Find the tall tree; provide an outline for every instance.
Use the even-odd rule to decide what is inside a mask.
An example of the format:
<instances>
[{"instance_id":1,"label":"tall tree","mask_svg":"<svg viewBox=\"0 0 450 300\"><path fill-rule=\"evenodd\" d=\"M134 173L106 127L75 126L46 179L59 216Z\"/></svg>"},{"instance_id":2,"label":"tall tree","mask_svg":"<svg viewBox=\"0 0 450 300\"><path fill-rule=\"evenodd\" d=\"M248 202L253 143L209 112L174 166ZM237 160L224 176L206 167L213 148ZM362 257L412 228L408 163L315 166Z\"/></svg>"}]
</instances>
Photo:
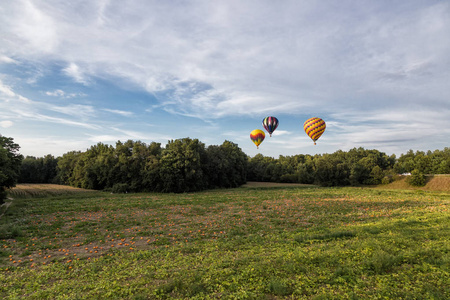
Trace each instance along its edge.
<instances>
[{"instance_id":1,"label":"tall tree","mask_svg":"<svg viewBox=\"0 0 450 300\"><path fill-rule=\"evenodd\" d=\"M21 163L24 157L18 152L20 148L19 144L14 143L12 138L5 137L0 134L0 203L3 203L6 198L6 190L10 188L14 187L17 182L20 172Z\"/></svg>"},{"instance_id":2,"label":"tall tree","mask_svg":"<svg viewBox=\"0 0 450 300\"><path fill-rule=\"evenodd\" d=\"M248 160L247 156L238 146L238 145L229 141L225 141L221 146L213 145L209 146L206 150L207 156L207 163L205 172L209 183L209 186L214 188L223 187L228 188L237 187L245 183L247 178L247 164Z\"/></svg>"},{"instance_id":3,"label":"tall tree","mask_svg":"<svg viewBox=\"0 0 450 300\"><path fill-rule=\"evenodd\" d=\"M161 192L186 192L202 190L208 186L206 177L203 168L206 164L206 159L207 161L205 146L198 139L182 138L184 139L173 140L169 141L162 153L160 164L159 173L161 181Z\"/></svg>"},{"instance_id":4,"label":"tall tree","mask_svg":"<svg viewBox=\"0 0 450 300\"><path fill-rule=\"evenodd\" d=\"M82 155L81 151L73 151L66 153L61 157L60 156L57 165L57 183L64 184L73 186L77 186L76 182L74 178L74 170L77 163L80 159Z\"/></svg>"}]
</instances>

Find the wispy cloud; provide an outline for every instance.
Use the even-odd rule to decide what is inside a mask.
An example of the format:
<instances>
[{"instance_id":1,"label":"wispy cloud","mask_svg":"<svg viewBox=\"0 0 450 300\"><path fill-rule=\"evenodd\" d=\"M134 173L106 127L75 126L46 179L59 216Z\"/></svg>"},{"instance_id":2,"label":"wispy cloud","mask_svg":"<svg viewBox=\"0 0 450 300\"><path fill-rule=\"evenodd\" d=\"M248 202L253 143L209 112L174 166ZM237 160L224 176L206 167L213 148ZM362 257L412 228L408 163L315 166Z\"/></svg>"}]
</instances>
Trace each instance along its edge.
<instances>
[{"instance_id":1,"label":"wispy cloud","mask_svg":"<svg viewBox=\"0 0 450 300\"><path fill-rule=\"evenodd\" d=\"M72 78L77 82L85 85L89 85L89 81L90 82L87 76L78 65L72 62L67 67L63 69L63 72L68 76Z\"/></svg>"},{"instance_id":2,"label":"wispy cloud","mask_svg":"<svg viewBox=\"0 0 450 300\"><path fill-rule=\"evenodd\" d=\"M0 121L0 127L5 128L7 128L13 126L13 122L8 120L4 120L6 121Z\"/></svg>"},{"instance_id":3,"label":"wispy cloud","mask_svg":"<svg viewBox=\"0 0 450 300\"><path fill-rule=\"evenodd\" d=\"M49 96L54 96L61 97L65 95L65 92L59 89L52 91L48 91L44 93Z\"/></svg>"},{"instance_id":4,"label":"wispy cloud","mask_svg":"<svg viewBox=\"0 0 450 300\"><path fill-rule=\"evenodd\" d=\"M71 104L63 106L34 101L27 98L15 92L11 88L0 81L0 99L2 99L6 102L15 101L13 105L7 104L0 105L0 109L4 112L8 113L11 118L31 120L61 124L94 129L100 126L95 125L89 121L90 118L95 116L95 109L91 106L87 105ZM54 114L55 112L66 115L66 118L59 117Z\"/></svg>"},{"instance_id":5,"label":"wispy cloud","mask_svg":"<svg viewBox=\"0 0 450 300\"><path fill-rule=\"evenodd\" d=\"M67 115L77 117L83 119L88 119L95 116L96 114L96 110L94 107L89 105L71 104L63 106L55 105L50 105L46 104L42 106L49 110Z\"/></svg>"},{"instance_id":6,"label":"wispy cloud","mask_svg":"<svg viewBox=\"0 0 450 300\"><path fill-rule=\"evenodd\" d=\"M68 99L78 97L84 97L87 95L83 93L67 93L64 91L60 89L56 89L56 90L51 91L47 91L46 90L45 95L55 97L63 98Z\"/></svg>"},{"instance_id":7,"label":"wispy cloud","mask_svg":"<svg viewBox=\"0 0 450 300\"><path fill-rule=\"evenodd\" d=\"M298 112L316 102L315 110L327 111L323 104L332 101L339 101L343 107L353 106L355 90L372 92L375 84L386 93L398 95L399 91L393 84L400 85L406 93L417 90L419 80L422 88L434 83L427 74L447 72L440 62L450 48L447 35L450 25L448 20L450 5L445 3L415 7L406 11L403 5L393 6L387 11L377 14L382 4L353 4L350 14L348 4L338 8L322 4L299 4L295 1L287 1L284 6L274 6L265 2L212 5L206 2L174 7L169 3L134 3L125 10L111 1L71 6L69 11L76 10L81 14L74 18L67 18L68 4L40 5L25 1L12 8L24 8L29 18L21 20L21 29L17 32L25 49L36 47L68 63L63 72L77 82L88 85L93 77L117 76L140 86L151 93L164 93L159 99L168 112L191 116L219 118L235 113L246 114L250 107L257 112L268 110L284 113ZM38 25L38 38L32 34L38 22L55 25L53 31ZM277 20L268 26L267 20ZM205 18L194 18L200 14ZM152 32L165 32L158 35Z\"/></svg>"},{"instance_id":8,"label":"wispy cloud","mask_svg":"<svg viewBox=\"0 0 450 300\"><path fill-rule=\"evenodd\" d=\"M134 108L119 110L104 107L124 107L105 104L94 104L95 100L59 105L50 102L37 109L35 102L45 102L14 89L13 81L0 81L0 102L12 101L29 103L31 110L56 122L66 118L75 124L97 124L93 119L99 116L97 106L118 118L136 116L138 111L154 114L165 111L175 118L201 119L208 124L231 117L253 118L266 115L303 116L310 115L328 117L328 141L346 146L388 142L399 136L407 140L432 134L447 134L448 122L450 84L450 3L443 1L430 2L418 1L393 3L384 1L334 3L330 1L285 1L281 6L269 1L182 2L175 5L169 1L131 1L125 8L122 3L107 0L81 2L18 0L1 4L0 34L2 41L0 65L31 65L19 75L8 75L28 78L28 85L40 86L48 74L58 74L58 81L68 80L82 88L93 87L102 81L126 91L140 91L152 96L152 101L127 99ZM41 95L58 98L78 98L76 88L67 93L65 84L40 87ZM293 131L290 127L276 132L280 140L287 141Z\"/></svg>"},{"instance_id":9,"label":"wispy cloud","mask_svg":"<svg viewBox=\"0 0 450 300\"><path fill-rule=\"evenodd\" d=\"M133 112L119 110L109 109L101 109L104 111L109 112L115 114L121 115L122 116L129 117L133 116Z\"/></svg>"},{"instance_id":10,"label":"wispy cloud","mask_svg":"<svg viewBox=\"0 0 450 300\"><path fill-rule=\"evenodd\" d=\"M16 97L16 95L9 86L6 85L2 83L1 79L0 82L0 93L4 94L2 95L7 97L2 97L2 98L4 101L8 101L8 98L12 97Z\"/></svg>"},{"instance_id":11,"label":"wispy cloud","mask_svg":"<svg viewBox=\"0 0 450 300\"><path fill-rule=\"evenodd\" d=\"M10 86L3 84L3 83L0 79L0 100L2 100L6 102L8 102L11 100L27 103L31 103L31 100L26 97L23 96L15 93L11 88Z\"/></svg>"},{"instance_id":12,"label":"wispy cloud","mask_svg":"<svg viewBox=\"0 0 450 300\"><path fill-rule=\"evenodd\" d=\"M0 55L0 63L15 64L19 63L15 60L11 58L4 55Z\"/></svg>"}]
</instances>

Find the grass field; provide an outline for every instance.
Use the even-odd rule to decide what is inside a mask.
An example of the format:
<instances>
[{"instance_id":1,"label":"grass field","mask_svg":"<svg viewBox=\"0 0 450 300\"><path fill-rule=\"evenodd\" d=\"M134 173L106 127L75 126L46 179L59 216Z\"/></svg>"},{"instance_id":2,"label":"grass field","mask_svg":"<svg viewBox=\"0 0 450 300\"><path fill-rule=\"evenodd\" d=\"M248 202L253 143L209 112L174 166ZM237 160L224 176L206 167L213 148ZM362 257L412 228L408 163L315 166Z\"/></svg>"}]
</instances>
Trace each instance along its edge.
<instances>
[{"instance_id":1,"label":"grass field","mask_svg":"<svg viewBox=\"0 0 450 300\"><path fill-rule=\"evenodd\" d=\"M450 299L450 194L445 192L386 190L367 188L322 188L301 185L269 186L249 184L243 188L180 194L113 194L98 192L72 191L50 196L46 190L31 197L17 195L0 220L0 299L7 299L321 299Z\"/></svg>"}]
</instances>

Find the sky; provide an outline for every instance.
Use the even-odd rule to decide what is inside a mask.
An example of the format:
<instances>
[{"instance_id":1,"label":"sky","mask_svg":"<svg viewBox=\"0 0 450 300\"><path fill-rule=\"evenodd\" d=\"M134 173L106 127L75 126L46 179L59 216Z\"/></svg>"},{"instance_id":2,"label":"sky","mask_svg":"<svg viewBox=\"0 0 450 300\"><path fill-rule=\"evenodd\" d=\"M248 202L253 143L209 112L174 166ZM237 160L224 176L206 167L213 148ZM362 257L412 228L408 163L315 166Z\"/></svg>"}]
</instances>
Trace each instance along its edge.
<instances>
[{"instance_id":1,"label":"sky","mask_svg":"<svg viewBox=\"0 0 450 300\"><path fill-rule=\"evenodd\" d=\"M321 154L361 147L399 156L411 149L415 151L440 150L450 146L450 1L420 0L362 0L344 1L324 0L227 0L157 1L135 0L16 0L0 2L0 135L13 138L20 146L21 154L41 157L49 154L60 156L70 151L83 151L100 142L111 145L129 139L146 143L157 142L165 146L169 140L188 137L198 139L206 145L220 145L226 140L236 143L249 157L258 154L275 157L302 154ZM262 119L268 116L276 116L280 124L270 138L268 134L258 150L250 139L250 131L263 128ZM321 117L328 126L316 146L303 130L303 123L310 117Z\"/></svg>"}]
</instances>

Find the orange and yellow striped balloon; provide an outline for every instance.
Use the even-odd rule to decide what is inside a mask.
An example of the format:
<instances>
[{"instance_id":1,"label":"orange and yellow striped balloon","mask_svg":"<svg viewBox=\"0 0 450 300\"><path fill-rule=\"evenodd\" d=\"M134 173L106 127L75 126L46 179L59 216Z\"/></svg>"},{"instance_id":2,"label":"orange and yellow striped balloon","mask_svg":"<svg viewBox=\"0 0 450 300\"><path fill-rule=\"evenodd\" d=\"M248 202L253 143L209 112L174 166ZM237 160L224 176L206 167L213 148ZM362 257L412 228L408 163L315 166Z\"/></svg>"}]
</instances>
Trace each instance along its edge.
<instances>
[{"instance_id":1,"label":"orange and yellow striped balloon","mask_svg":"<svg viewBox=\"0 0 450 300\"><path fill-rule=\"evenodd\" d=\"M307 135L313 140L314 144L315 146L316 144L317 139L318 140L325 130L326 128L326 123L320 118L314 117L305 121L304 125L304 129Z\"/></svg>"},{"instance_id":2,"label":"orange and yellow striped balloon","mask_svg":"<svg viewBox=\"0 0 450 300\"><path fill-rule=\"evenodd\" d=\"M257 147L257 149L259 149L259 145L262 143L265 138L265 134L262 130L256 129L250 133L250 137L253 142L254 142Z\"/></svg>"}]
</instances>

